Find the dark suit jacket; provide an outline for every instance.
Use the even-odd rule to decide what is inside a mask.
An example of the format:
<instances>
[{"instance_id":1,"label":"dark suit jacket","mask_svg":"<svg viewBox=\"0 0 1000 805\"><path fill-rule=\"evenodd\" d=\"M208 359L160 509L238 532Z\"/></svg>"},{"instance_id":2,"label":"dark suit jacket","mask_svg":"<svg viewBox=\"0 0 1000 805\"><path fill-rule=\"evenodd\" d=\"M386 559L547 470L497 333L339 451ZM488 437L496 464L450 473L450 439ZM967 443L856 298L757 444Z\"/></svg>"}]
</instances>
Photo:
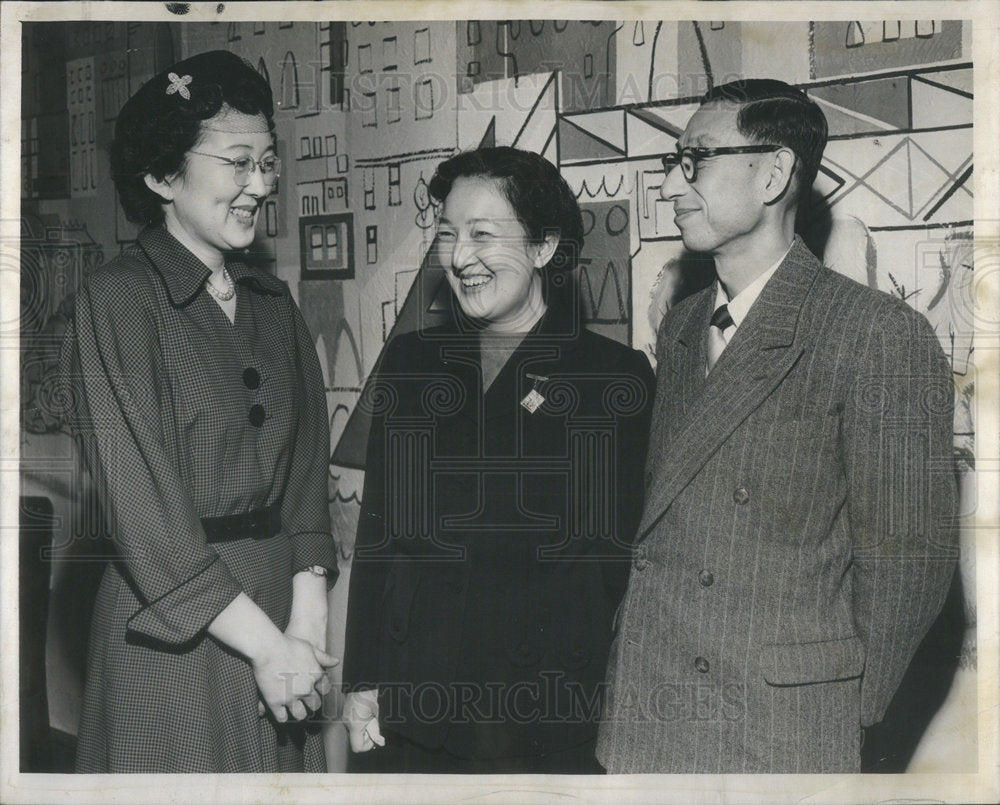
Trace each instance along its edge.
<instances>
[{"instance_id":1,"label":"dark suit jacket","mask_svg":"<svg viewBox=\"0 0 1000 805\"><path fill-rule=\"evenodd\" d=\"M825 269L798 239L707 378L704 370L714 285L669 310L659 333L657 395L648 462L649 491L609 669L609 704L598 745L598 758L612 772L857 772L861 727L880 720L921 638L941 607L955 561L955 486L951 456L953 390L950 369L929 323L907 305Z\"/></svg>"},{"instance_id":2,"label":"dark suit jacket","mask_svg":"<svg viewBox=\"0 0 1000 805\"><path fill-rule=\"evenodd\" d=\"M631 543L641 510L643 467L654 381L646 356L612 340L570 327L569 319L550 311L533 333L525 338L483 396L477 336L456 326L404 335L389 344L365 400L373 415L363 499L350 584L344 676L346 690L379 686L381 724L423 745L466 757L534 756L594 739L613 615L627 582ZM545 402L532 414L520 402L537 383L530 374L547 378L537 384Z\"/></svg>"}]
</instances>

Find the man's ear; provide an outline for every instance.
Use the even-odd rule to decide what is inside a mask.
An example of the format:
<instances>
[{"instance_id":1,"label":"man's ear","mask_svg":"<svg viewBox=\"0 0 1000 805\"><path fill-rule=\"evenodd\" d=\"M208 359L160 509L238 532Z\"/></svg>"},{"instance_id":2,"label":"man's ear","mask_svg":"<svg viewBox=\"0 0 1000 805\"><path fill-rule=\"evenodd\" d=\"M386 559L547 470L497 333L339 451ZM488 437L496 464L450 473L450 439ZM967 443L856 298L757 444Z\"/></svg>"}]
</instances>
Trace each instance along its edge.
<instances>
[{"instance_id":1,"label":"man's ear","mask_svg":"<svg viewBox=\"0 0 1000 805\"><path fill-rule=\"evenodd\" d=\"M790 186L796 161L795 153L790 148L781 148L775 154L772 167L767 177L765 188L765 203L773 203L784 196Z\"/></svg>"},{"instance_id":2,"label":"man's ear","mask_svg":"<svg viewBox=\"0 0 1000 805\"><path fill-rule=\"evenodd\" d=\"M545 266L551 259L561 239L558 234L551 232L546 235L544 240L539 246L534 261L534 267L539 269Z\"/></svg>"},{"instance_id":3,"label":"man's ear","mask_svg":"<svg viewBox=\"0 0 1000 805\"><path fill-rule=\"evenodd\" d=\"M156 178L152 174L148 173L144 175L144 180L148 188L158 195L165 201L169 202L173 200L174 196L174 190L173 183L176 179L175 175L166 176L161 179Z\"/></svg>"}]
</instances>

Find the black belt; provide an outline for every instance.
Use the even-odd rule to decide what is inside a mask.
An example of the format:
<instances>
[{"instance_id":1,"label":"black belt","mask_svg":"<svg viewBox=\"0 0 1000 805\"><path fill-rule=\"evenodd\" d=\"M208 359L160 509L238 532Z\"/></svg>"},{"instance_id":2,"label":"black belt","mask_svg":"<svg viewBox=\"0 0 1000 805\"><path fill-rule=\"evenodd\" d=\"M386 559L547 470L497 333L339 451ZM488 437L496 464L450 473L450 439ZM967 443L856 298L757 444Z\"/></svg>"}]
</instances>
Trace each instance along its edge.
<instances>
[{"instance_id":1,"label":"black belt","mask_svg":"<svg viewBox=\"0 0 1000 805\"><path fill-rule=\"evenodd\" d=\"M234 515L205 518L201 520L208 543L218 543L247 538L258 540L266 539L275 536L281 529L281 520L280 513L281 499L268 507Z\"/></svg>"}]
</instances>

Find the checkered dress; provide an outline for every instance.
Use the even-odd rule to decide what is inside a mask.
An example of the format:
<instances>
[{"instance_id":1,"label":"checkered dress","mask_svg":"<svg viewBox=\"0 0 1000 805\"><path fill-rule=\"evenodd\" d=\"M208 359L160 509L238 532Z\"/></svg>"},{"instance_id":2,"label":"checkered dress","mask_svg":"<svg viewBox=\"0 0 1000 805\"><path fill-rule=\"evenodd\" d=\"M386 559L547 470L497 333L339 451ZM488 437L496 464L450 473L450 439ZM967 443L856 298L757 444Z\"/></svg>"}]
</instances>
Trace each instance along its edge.
<instances>
[{"instance_id":1,"label":"checkered dress","mask_svg":"<svg viewBox=\"0 0 1000 805\"><path fill-rule=\"evenodd\" d=\"M78 772L234 772L323 771L325 767L319 724L279 727L257 714L258 694L249 664L205 633L206 625L243 590L283 629L290 614L292 575L312 565L325 565L335 579L336 555L330 532L327 489L328 421L320 369L308 330L284 283L239 261L227 264L238 290L234 325L203 288L209 270L160 226L143 231L137 245L90 277L78 294L74 323L63 346L62 365L85 458L102 492L107 517L120 557L106 569L95 607L77 761ZM261 509L281 500L281 532L272 538L207 544L201 519Z\"/></svg>"}]
</instances>

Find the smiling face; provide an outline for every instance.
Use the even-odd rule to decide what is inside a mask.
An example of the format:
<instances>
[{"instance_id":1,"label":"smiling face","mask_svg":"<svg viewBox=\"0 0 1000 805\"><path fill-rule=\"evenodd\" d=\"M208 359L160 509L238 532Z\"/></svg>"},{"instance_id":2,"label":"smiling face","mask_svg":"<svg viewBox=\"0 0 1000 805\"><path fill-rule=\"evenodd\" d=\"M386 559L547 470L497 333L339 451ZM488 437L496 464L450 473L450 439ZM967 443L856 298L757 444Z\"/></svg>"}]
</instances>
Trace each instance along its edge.
<instances>
[{"instance_id":1,"label":"smiling face","mask_svg":"<svg viewBox=\"0 0 1000 805\"><path fill-rule=\"evenodd\" d=\"M479 177L459 177L454 182L443 204L439 221L437 239L438 255L452 290L465 314L497 332L523 332L529 330L545 311L540 271L552 254L559 239L551 238L540 244L530 244L525 230L495 181Z\"/></svg>"},{"instance_id":2,"label":"smiling face","mask_svg":"<svg viewBox=\"0 0 1000 805\"><path fill-rule=\"evenodd\" d=\"M675 222L681 233L684 245L689 250L714 254L725 253L738 254L760 228L764 215L764 202L761 196L761 181L769 154L718 155L698 161L696 182L688 183L679 167L675 167L665 176L660 195L674 204ZM724 103L709 103L701 107L692 117L678 142L679 147L719 147L749 145L754 144L737 130L738 106Z\"/></svg>"},{"instance_id":3,"label":"smiling face","mask_svg":"<svg viewBox=\"0 0 1000 805\"><path fill-rule=\"evenodd\" d=\"M252 244L258 210L271 189L263 180L259 168L253 171L246 186L241 188L234 179L234 166L204 153L232 159L248 156L256 160L275 152L273 138L262 115L252 116L229 110L203 123L202 134L193 149L201 154L188 152L183 170L160 181L147 176L147 184L168 202L164 208L167 230L210 267L220 265L226 251L243 250Z\"/></svg>"}]
</instances>

